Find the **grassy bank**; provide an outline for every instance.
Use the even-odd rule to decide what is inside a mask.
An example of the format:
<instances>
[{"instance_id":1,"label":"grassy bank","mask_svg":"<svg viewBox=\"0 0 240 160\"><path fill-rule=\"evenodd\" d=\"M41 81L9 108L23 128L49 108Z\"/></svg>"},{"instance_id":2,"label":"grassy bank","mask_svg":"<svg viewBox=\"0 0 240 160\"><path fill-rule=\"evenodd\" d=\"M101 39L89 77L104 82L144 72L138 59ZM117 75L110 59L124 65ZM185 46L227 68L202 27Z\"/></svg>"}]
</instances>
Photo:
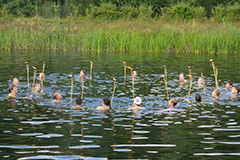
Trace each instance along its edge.
<instances>
[{"instance_id":1,"label":"grassy bank","mask_svg":"<svg viewBox=\"0 0 240 160\"><path fill-rule=\"evenodd\" d=\"M188 52L195 53L226 54L239 53L240 49L240 32L239 25L236 21L234 24L228 23L222 23L207 21L202 22L190 21L186 22L182 21L175 21L171 22L164 20L152 20L150 21L141 19L128 21L126 20L110 21L78 19L73 19L69 17L65 19L61 19L57 18L53 19L45 19L37 17L32 18L20 18L8 21L4 20L0 21L0 50L18 50L29 51L33 50L42 51L68 51L99 52L152 52L156 53L161 52Z\"/></svg>"}]
</instances>

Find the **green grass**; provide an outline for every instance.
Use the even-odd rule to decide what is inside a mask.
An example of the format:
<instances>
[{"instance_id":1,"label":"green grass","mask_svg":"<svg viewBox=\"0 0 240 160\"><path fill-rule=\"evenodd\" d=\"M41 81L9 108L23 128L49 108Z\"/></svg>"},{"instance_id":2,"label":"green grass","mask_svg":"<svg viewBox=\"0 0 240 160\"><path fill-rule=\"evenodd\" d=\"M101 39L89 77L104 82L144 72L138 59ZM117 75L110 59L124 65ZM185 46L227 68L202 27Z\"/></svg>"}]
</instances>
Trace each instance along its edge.
<instances>
[{"instance_id":1,"label":"green grass","mask_svg":"<svg viewBox=\"0 0 240 160\"><path fill-rule=\"evenodd\" d=\"M12 20L7 22L1 21L0 24L0 49L3 50L42 51L66 51L93 52L101 53L106 52L150 52L157 53L161 52L194 53L227 54L239 53L240 49L240 30L237 24L225 24L213 22L204 22L198 23L194 21L188 22L179 21L169 22L162 20L155 21L139 20L126 21L122 20L116 21L78 20L74 19L42 19L37 17L30 19L24 18Z\"/></svg>"}]
</instances>

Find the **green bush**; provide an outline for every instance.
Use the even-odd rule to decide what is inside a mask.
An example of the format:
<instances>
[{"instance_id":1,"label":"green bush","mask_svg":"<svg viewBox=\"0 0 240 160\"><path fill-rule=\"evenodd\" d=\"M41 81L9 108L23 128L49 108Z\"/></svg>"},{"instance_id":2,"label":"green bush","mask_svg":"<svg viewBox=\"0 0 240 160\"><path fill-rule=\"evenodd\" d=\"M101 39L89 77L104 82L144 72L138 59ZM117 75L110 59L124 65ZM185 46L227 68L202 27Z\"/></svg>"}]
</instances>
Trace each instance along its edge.
<instances>
[{"instance_id":1,"label":"green bush","mask_svg":"<svg viewBox=\"0 0 240 160\"><path fill-rule=\"evenodd\" d=\"M195 7L194 10L194 18L199 21L201 21L205 19L206 17L206 12L204 8L202 7Z\"/></svg>"},{"instance_id":2,"label":"green bush","mask_svg":"<svg viewBox=\"0 0 240 160\"><path fill-rule=\"evenodd\" d=\"M139 11L140 15L139 13L139 18L147 19L151 19L152 17L153 12L151 7L149 6L150 7L141 6L139 7Z\"/></svg>"},{"instance_id":3,"label":"green bush","mask_svg":"<svg viewBox=\"0 0 240 160\"><path fill-rule=\"evenodd\" d=\"M119 17L119 11L116 5L115 5L108 3L102 3L100 7L94 6L90 7L90 9L87 9L86 13L88 17L93 18L91 19L98 18L96 19L111 20L118 19Z\"/></svg>"},{"instance_id":4,"label":"green bush","mask_svg":"<svg viewBox=\"0 0 240 160\"><path fill-rule=\"evenodd\" d=\"M130 20L133 19L138 18L139 14L139 10L137 8L128 6L124 6L120 8L120 16L121 18Z\"/></svg>"},{"instance_id":5,"label":"green bush","mask_svg":"<svg viewBox=\"0 0 240 160\"><path fill-rule=\"evenodd\" d=\"M165 8L164 7L163 12L166 12L162 15L164 15L164 18L170 19L185 20L189 20L193 18L194 18L194 12L193 8L190 7L189 4L185 3L178 3L180 4L174 5L170 8Z\"/></svg>"},{"instance_id":6,"label":"green bush","mask_svg":"<svg viewBox=\"0 0 240 160\"><path fill-rule=\"evenodd\" d=\"M213 19L219 21L223 21L224 19L225 13L226 15L225 7L223 7L221 5L214 7L213 11L212 9Z\"/></svg>"},{"instance_id":7,"label":"green bush","mask_svg":"<svg viewBox=\"0 0 240 160\"><path fill-rule=\"evenodd\" d=\"M238 4L234 4L236 5L226 7L226 18L231 21L236 20L240 20L240 5Z\"/></svg>"},{"instance_id":8,"label":"green bush","mask_svg":"<svg viewBox=\"0 0 240 160\"><path fill-rule=\"evenodd\" d=\"M0 17L3 19L8 19L12 17L12 15L8 12L10 12L7 7L7 5L3 5L1 9L0 10Z\"/></svg>"}]
</instances>

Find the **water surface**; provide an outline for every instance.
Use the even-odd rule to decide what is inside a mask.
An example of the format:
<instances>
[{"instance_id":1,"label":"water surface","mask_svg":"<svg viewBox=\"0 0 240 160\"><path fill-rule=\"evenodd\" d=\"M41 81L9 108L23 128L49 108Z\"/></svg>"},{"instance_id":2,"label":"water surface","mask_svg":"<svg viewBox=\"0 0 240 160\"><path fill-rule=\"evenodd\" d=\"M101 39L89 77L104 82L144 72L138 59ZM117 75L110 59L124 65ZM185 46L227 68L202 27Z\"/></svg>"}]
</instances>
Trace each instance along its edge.
<instances>
[{"instance_id":1,"label":"water surface","mask_svg":"<svg viewBox=\"0 0 240 160\"><path fill-rule=\"evenodd\" d=\"M210 159L237 159L240 154L239 146L240 129L239 120L240 104L238 100L232 101L231 94L225 88L226 80L231 80L235 85L240 85L239 68L240 63L239 56L174 54L118 54L64 53L12 53L0 53L0 92L1 96L0 101L0 155L1 159L19 159L23 160L36 159L136 159L199 159L203 158ZM42 69L42 62L46 60L44 91L43 95L35 95L30 99L31 89L26 87L27 81L25 60L37 67L39 73ZM89 78L90 59L94 62L93 66L93 80L85 79L84 98L83 102L87 109L77 110L70 109L75 103L70 103L71 81L67 75L71 74L75 76L73 95L73 100L81 94L81 82L79 76L80 70L85 69ZM143 101L142 105L146 110L135 112L126 110L132 105L132 87L130 71L127 72L126 84L124 84L123 66L122 61L126 61L128 65L138 71L138 77L135 82L135 96L140 96ZM103 97L112 95L113 84L112 77L117 79L118 83L113 103L113 109L112 113L104 114L94 109L101 104ZM219 69L219 82L222 95L217 101L211 98L211 92L215 87L212 67L209 61L212 57ZM11 102L3 99L8 95L8 88L13 77L18 77L20 82L18 96L26 98ZM171 98L176 97L179 102L176 108L169 110L164 82L161 76L164 72L163 65L167 65L168 71L168 90ZM180 85L178 79L180 73L188 74L188 66L192 66L192 71L194 83L189 100L187 96L189 88L189 79L185 85ZM60 92L63 97L63 104L51 104L53 92ZM202 88L197 87L197 81L202 72L205 76L206 88L206 97ZM199 104L194 102L195 93L200 93L203 97L203 102ZM33 79L33 69L30 69L30 83Z\"/></svg>"}]
</instances>

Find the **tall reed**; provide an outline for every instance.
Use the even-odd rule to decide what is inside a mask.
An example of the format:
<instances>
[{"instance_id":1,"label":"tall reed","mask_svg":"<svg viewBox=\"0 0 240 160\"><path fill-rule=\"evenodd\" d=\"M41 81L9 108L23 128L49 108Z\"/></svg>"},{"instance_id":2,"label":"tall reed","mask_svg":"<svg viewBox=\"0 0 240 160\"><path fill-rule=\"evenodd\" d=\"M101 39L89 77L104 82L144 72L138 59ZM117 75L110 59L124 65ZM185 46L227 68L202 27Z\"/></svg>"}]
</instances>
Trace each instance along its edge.
<instances>
[{"instance_id":1,"label":"tall reed","mask_svg":"<svg viewBox=\"0 0 240 160\"><path fill-rule=\"evenodd\" d=\"M27 21L23 19L23 21L19 24L15 21L10 22L10 24L0 24L0 49L4 50L47 51L83 51L100 53L111 52L149 52L153 53L166 52L176 52L183 53L183 52L216 54L217 53L225 54L238 53L240 52L240 31L238 25L226 24L215 24L214 28L209 25L204 28L204 24L186 23L172 24L169 22L163 22L159 28L160 23L155 22L150 22L149 26L142 24L146 21L133 22L135 21L129 21L128 24L123 24L119 22L110 22L107 25L105 21L99 23L103 26L88 21L79 22L59 20L60 21L32 20ZM117 28L114 24L118 25Z\"/></svg>"}]
</instances>

